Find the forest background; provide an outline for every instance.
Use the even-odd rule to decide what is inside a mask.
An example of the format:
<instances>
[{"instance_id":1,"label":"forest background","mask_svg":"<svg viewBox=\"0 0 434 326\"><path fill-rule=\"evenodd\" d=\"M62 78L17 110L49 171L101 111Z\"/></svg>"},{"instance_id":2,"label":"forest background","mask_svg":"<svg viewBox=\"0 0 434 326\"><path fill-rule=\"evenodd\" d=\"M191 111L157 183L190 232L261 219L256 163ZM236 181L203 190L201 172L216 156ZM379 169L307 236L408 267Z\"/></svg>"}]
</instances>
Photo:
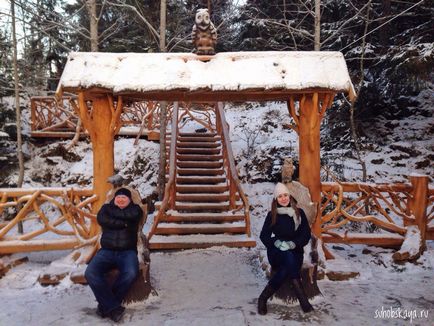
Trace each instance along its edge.
<instances>
[{"instance_id":1,"label":"forest background","mask_svg":"<svg viewBox=\"0 0 434 326\"><path fill-rule=\"evenodd\" d=\"M0 130L6 131L13 141L16 137L15 123L17 115L15 108L3 99L14 95L14 80L19 81L17 88L20 94L22 110L26 109L26 101L30 96L51 94L56 88L68 55L72 51L133 52L192 52L190 35L196 9L208 8L218 32L217 52L236 51L341 51L344 55L358 95L357 101L352 106L343 96L336 101L323 124L322 142L323 150L332 150L339 141L341 147L348 148L347 155L364 163L359 153L398 139L389 138L399 121L415 115L432 119L432 108L434 47L433 18L434 7L432 0L413 1L395 0L294 0L239 0L140 0L54 0L8 1L2 0L0 4ZM419 158L416 168L427 168L434 158L432 147ZM17 49L16 74L14 78L14 48ZM434 124L425 131L425 136L434 134ZM15 18L16 40L14 45L12 18Z\"/></svg>"}]
</instances>

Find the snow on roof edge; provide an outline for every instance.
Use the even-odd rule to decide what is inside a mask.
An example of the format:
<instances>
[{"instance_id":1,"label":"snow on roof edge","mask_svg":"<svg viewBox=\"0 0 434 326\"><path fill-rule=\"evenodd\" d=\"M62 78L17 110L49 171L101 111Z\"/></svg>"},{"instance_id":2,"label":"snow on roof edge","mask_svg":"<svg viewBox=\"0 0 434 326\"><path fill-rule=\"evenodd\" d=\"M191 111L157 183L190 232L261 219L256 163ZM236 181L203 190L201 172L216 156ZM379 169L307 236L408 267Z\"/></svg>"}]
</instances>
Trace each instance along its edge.
<instances>
[{"instance_id":1,"label":"snow on roof edge","mask_svg":"<svg viewBox=\"0 0 434 326\"><path fill-rule=\"evenodd\" d=\"M188 53L112 53L90 52L74 52L70 53L56 92L60 93L63 88L73 89L99 87L111 90L115 93L128 92L168 92L177 90L194 91L202 90L230 92L247 91L251 89L267 91L273 90L294 91L318 88L348 93L351 99L355 96L354 88L349 76L345 60L342 53L338 52L299 51L287 52L265 51L259 52L227 52L208 57L210 61L202 61L199 55Z\"/></svg>"}]
</instances>

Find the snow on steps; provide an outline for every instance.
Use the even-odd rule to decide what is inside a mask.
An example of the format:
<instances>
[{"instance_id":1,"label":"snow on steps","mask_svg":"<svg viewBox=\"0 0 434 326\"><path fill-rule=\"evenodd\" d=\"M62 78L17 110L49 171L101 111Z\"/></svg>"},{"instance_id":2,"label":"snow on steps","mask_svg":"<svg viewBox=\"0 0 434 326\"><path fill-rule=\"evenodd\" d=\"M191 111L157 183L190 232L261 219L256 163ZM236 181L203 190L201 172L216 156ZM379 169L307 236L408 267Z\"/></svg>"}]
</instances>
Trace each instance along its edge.
<instances>
[{"instance_id":1,"label":"snow on steps","mask_svg":"<svg viewBox=\"0 0 434 326\"><path fill-rule=\"evenodd\" d=\"M174 210L170 210L166 212L166 216L161 221L168 222L208 222L219 223L226 222L239 221L244 220L245 217L243 213L239 212L237 213L227 212L211 213L207 212L191 213L182 213Z\"/></svg>"},{"instance_id":2,"label":"snow on steps","mask_svg":"<svg viewBox=\"0 0 434 326\"><path fill-rule=\"evenodd\" d=\"M151 249L182 249L203 248L207 248L215 246L242 247L255 247L256 243L254 239L244 234L242 235L208 235L199 234L197 235L190 235L186 236L178 235L172 235L168 236L156 235L152 236L149 243Z\"/></svg>"},{"instance_id":3,"label":"snow on steps","mask_svg":"<svg viewBox=\"0 0 434 326\"><path fill-rule=\"evenodd\" d=\"M159 223L156 230L156 234L164 235L175 234L207 234L230 233L244 233L246 226L244 222L235 222L231 223L202 223L198 224L180 223Z\"/></svg>"}]
</instances>

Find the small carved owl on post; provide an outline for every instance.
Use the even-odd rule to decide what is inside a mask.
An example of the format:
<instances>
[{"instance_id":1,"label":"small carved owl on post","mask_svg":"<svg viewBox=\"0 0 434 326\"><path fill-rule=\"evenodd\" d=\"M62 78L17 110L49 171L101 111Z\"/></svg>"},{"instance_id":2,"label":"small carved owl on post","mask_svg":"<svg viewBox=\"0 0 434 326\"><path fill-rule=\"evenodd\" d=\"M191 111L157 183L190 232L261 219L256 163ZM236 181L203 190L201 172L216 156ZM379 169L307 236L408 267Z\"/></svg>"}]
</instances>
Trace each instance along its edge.
<instances>
[{"instance_id":1,"label":"small carved owl on post","mask_svg":"<svg viewBox=\"0 0 434 326\"><path fill-rule=\"evenodd\" d=\"M217 32L214 24L210 21L210 17L207 9L198 9L196 13L195 19L195 23L192 30L192 41L195 47L195 52L199 55L215 55L215 47L217 39Z\"/></svg>"},{"instance_id":2,"label":"small carved owl on post","mask_svg":"<svg viewBox=\"0 0 434 326\"><path fill-rule=\"evenodd\" d=\"M284 161L284 163L282 167L281 175L282 183L288 183L292 181L292 177L294 172L294 167L292 158L285 158Z\"/></svg>"}]
</instances>

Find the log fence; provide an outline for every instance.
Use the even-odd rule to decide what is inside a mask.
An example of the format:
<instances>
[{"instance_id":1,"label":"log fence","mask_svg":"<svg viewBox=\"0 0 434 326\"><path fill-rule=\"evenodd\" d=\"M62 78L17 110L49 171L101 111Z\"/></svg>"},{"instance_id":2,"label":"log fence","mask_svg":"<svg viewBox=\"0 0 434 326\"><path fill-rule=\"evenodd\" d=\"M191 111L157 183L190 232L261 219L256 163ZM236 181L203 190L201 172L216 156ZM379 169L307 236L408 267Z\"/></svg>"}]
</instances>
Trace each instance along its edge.
<instances>
[{"instance_id":1,"label":"log fence","mask_svg":"<svg viewBox=\"0 0 434 326\"><path fill-rule=\"evenodd\" d=\"M426 245L424 240L434 240L434 227L433 223L434 189L428 185L429 176L410 176L411 183L381 184L355 183L347 182L343 183L333 182L322 183L322 201L320 207L321 227L321 237L325 243L343 243L350 244L354 243L399 248L404 241L409 226L416 226L420 229L422 246Z\"/></svg>"},{"instance_id":2,"label":"log fence","mask_svg":"<svg viewBox=\"0 0 434 326\"><path fill-rule=\"evenodd\" d=\"M98 234L92 231L91 225L96 223L96 216L92 213L92 204L98 199L91 189L57 188L41 188L37 189L15 188L2 188L0 192L0 214L1 218L0 229L0 254L7 254L17 252L25 252L47 250L59 250L76 248L96 242ZM22 225L23 233L18 228L18 224Z\"/></svg>"}]
</instances>

